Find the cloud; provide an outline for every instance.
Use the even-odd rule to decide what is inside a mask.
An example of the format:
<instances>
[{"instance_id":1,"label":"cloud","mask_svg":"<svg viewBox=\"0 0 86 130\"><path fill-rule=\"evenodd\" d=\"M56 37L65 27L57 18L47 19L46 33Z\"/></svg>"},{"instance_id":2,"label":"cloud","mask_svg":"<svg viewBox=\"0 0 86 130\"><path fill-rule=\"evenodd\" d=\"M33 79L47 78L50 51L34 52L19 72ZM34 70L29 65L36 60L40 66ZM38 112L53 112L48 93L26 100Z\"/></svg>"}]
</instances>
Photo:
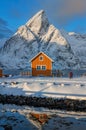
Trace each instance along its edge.
<instances>
[{"instance_id":1,"label":"cloud","mask_svg":"<svg viewBox=\"0 0 86 130\"><path fill-rule=\"evenodd\" d=\"M5 38L10 36L10 34L11 36L13 32L8 28L8 24L7 21L6 21L1 18L0 19L0 38Z\"/></svg>"},{"instance_id":2,"label":"cloud","mask_svg":"<svg viewBox=\"0 0 86 130\"><path fill-rule=\"evenodd\" d=\"M59 15L65 17L63 16L70 17L77 15L84 15L82 14L86 13L86 0L64 0L63 4L62 4L60 9L57 11L59 11Z\"/></svg>"},{"instance_id":3,"label":"cloud","mask_svg":"<svg viewBox=\"0 0 86 130\"><path fill-rule=\"evenodd\" d=\"M44 8L49 16L60 24L65 24L70 20L76 17L81 17L86 15L86 0L36 0L41 4L42 8Z\"/></svg>"}]
</instances>

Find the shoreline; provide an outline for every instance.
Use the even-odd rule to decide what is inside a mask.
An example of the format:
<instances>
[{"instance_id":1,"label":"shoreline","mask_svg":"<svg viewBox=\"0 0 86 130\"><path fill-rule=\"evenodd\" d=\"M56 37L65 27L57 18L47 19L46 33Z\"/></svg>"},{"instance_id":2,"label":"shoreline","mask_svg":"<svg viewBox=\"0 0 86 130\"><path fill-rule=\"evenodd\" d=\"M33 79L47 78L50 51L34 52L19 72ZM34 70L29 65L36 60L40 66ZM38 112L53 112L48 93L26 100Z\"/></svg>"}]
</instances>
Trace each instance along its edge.
<instances>
[{"instance_id":1,"label":"shoreline","mask_svg":"<svg viewBox=\"0 0 86 130\"><path fill-rule=\"evenodd\" d=\"M36 97L28 96L30 97L19 95L21 96L8 95L4 95L0 94L0 103L5 104L14 104L20 106L24 106L22 105L37 107L42 107L50 109L64 110L69 111L71 111L80 112L78 111L82 112L86 112L86 100L79 100L63 98L57 99L59 98L55 98L47 97L49 98L45 97Z\"/></svg>"}]
</instances>

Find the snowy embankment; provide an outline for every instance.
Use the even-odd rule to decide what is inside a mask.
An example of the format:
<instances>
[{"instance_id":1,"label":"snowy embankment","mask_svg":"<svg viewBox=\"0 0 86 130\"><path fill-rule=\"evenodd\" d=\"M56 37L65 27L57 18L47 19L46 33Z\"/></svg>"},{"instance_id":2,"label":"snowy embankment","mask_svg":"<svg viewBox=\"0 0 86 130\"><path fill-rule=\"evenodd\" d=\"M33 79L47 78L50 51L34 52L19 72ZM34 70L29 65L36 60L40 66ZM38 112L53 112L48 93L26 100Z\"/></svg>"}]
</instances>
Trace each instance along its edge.
<instances>
[{"instance_id":1,"label":"snowy embankment","mask_svg":"<svg viewBox=\"0 0 86 130\"><path fill-rule=\"evenodd\" d=\"M54 78L56 77L52 78L38 77L32 78L34 77L15 77L13 78L1 78L0 81L0 94L5 95L3 94L12 95L19 95L26 96L41 97L45 97L62 98L66 98L73 99L86 100L86 77L76 78L71 79L65 78Z\"/></svg>"}]
</instances>

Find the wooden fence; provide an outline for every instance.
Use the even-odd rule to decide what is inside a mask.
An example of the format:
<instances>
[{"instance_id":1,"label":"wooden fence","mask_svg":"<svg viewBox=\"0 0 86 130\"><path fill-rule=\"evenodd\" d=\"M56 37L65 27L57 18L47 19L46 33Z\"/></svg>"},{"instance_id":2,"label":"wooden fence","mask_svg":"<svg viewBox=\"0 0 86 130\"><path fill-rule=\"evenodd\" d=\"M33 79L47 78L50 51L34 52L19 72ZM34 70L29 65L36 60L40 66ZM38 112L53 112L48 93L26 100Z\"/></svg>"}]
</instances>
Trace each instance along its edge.
<instances>
[{"instance_id":1,"label":"wooden fence","mask_svg":"<svg viewBox=\"0 0 86 130\"><path fill-rule=\"evenodd\" d=\"M32 75L30 71L26 71L24 72L20 72L20 75L23 76L31 76Z\"/></svg>"}]
</instances>

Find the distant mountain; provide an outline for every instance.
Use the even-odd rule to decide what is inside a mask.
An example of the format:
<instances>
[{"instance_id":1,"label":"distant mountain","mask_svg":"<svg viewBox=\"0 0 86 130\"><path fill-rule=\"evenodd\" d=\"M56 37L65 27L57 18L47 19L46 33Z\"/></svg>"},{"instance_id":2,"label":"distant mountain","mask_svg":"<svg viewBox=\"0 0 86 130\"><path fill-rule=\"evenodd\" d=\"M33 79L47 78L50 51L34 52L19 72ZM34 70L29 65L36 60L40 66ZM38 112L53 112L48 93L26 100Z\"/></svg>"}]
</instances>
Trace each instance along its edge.
<instances>
[{"instance_id":1,"label":"distant mountain","mask_svg":"<svg viewBox=\"0 0 86 130\"><path fill-rule=\"evenodd\" d=\"M81 69L86 69L86 34L83 34L83 35L72 32L68 33L65 32L61 34L63 34L63 35L67 40L70 45L72 50L73 50L74 54L74 56L75 54L77 58L78 57L80 64L79 62Z\"/></svg>"},{"instance_id":2,"label":"distant mountain","mask_svg":"<svg viewBox=\"0 0 86 130\"><path fill-rule=\"evenodd\" d=\"M31 58L41 51L42 51L45 53L54 60L53 69L76 69L80 67L79 61L79 57L73 52L73 47L71 50L71 44L69 44L69 37L71 37L71 36L67 34L66 37L65 39L65 37L59 30L49 23L49 22L44 11L42 10L39 12L34 16L24 25L19 28L18 29L16 33L8 40L6 41L4 45L0 50L0 65L5 69L23 69L30 68L30 64L32 64L29 62ZM67 41L66 39L67 37Z\"/></svg>"}]
</instances>

